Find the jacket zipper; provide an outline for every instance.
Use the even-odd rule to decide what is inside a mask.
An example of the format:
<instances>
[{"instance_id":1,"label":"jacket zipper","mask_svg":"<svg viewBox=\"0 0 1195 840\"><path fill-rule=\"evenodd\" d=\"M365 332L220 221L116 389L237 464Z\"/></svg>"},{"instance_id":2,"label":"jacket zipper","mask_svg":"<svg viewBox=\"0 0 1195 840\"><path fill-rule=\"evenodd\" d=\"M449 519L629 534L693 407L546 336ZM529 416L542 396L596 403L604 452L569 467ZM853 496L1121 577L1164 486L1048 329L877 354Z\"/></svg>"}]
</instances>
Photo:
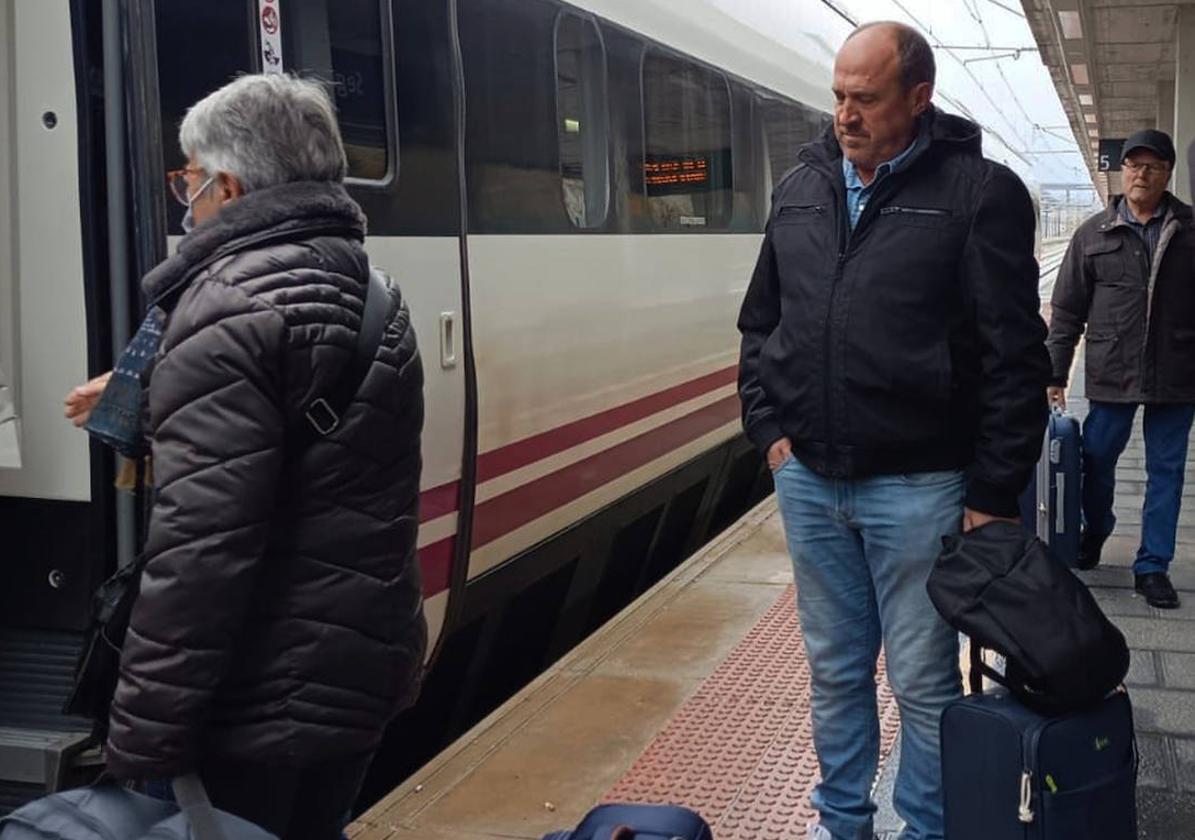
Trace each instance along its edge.
<instances>
[{"instance_id":1,"label":"jacket zipper","mask_svg":"<svg viewBox=\"0 0 1195 840\"><path fill-rule=\"evenodd\" d=\"M825 209L824 205L783 205L777 213L777 219L786 215L800 215L823 214Z\"/></svg>"},{"instance_id":2,"label":"jacket zipper","mask_svg":"<svg viewBox=\"0 0 1195 840\"><path fill-rule=\"evenodd\" d=\"M1023 768L1021 780L1020 797L1018 812L1018 819L1023 823L1033 823L1037 816L1032 808L1035 799L1040 800L1040 794L1037 774L1040 770L1040 763L1038 759L1039 745L1045 729L1050 725L1046 722L1035 727L1026 739L1022 741L1023 749L1027 748L1026 753L1023 757Z\"/></svg>"},{"instance_id":3,"label":"jacket zipper","mask_svg":"<svg viewBox=\"0 0 1195 840\"><path fill-rule=\"evenodd\" d=\"M931 208L908 207L892 205L881 207L880 214L883 215L902 214L927 216L934 217L946 217L951 215L949 211L943 209Z\"/></svg>"},{"instance_id":4,"label":"jacket zipper","mask_svg":"<svg viewBox=\"0 0 1195 840\"><path fill-rule=\"evenodd\" d=\"M833 345L834 303L842 277L846 272L846 260L851 257L875 216L883 214L889 207L880 203L895 192L893 182L900 183L900 173L884 178L883 184L879 184L853 229L846 213L846 188L838 200L839 228L839 240L838 259L834 269L834 281L829 290L829 309L826 320L825 350L826 354L826 437L829 448L833 449L839 424L835 420L833 397ZM912 212L913 208L895 208L896 212L904 209Z\"/></svg>"},{"instance_id":5,"label":"jacket zipper","mask_svg":"<svg viewBox=\"0 0 1195 840\"><path fill-rule=\"evenodd\" d=\"M835 209L838 219L838 246L835 272L831 287L823 338L823 350L825 362L823 398L825 407L825 435L828 447L831 452L836 441L838 424L834 421L835 413L832 400L833 364L833 344L832 327L835 314L834 310L838 287L845 271L845 263L854 251L860 237L873 217L889 209L880 203L895 191L893 184L899 185L904 179L900 177L901 173L888 176L879 186L852 231L847 218L845 189L840 174L836 176L819 162L803 158L809 168L817 172L829 181L835 198ZM935 210L931 208L895 208L892 212L906 211L912 213L922 210L929 215L949 215L948 211Z\"/></svg>"}]
</instances>

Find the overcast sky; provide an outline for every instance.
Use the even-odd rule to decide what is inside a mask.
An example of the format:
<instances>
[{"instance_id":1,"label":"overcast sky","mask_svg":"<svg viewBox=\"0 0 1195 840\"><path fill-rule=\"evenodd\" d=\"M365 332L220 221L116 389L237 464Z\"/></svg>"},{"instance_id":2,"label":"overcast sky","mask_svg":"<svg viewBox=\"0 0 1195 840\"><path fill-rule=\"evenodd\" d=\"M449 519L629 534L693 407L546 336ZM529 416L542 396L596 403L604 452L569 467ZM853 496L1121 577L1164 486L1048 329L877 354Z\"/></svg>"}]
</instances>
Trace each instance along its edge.
<instances>
[{"instance_id":1,"label":"overcast sky","mask_svg":"<svg viewBox=\"0 0 1195 840\"><path fill-rule=\"evenodd\" d=\"M935 49L938 68L937 99L942 108L972 117L985 128L985 151L990 157L1005 160L1024 176L1039 183L1091 183L1047 70L1042 64L1019 0L831 0L857 21L888 19L910 22L926 33ZM852 27L832 11L824 0L708 0L712 4L793 49L820 54L828 62ZM1016 59L1012 56L1016 48L1026 48ZM995 54L1008 56L990 61ZM991 51L987 47L1013 48ZM1041 154L1062 151L1066 154Z\"/></svg>"}]
</instances>

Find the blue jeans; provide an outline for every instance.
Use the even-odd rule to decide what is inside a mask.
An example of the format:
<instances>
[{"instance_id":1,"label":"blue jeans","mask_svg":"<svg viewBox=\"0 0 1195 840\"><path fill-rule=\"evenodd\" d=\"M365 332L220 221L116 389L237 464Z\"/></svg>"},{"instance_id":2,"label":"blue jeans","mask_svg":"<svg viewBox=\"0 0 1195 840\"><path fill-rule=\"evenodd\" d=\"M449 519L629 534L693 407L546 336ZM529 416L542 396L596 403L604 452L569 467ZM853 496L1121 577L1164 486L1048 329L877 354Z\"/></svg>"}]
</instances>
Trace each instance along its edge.
<instances>
[{"instance_id":1,"label":"blue jeans","mask_svg":"<svg viewBox=\"0 0 1195 840\"><path fill-rule=\"evenodd\" d=\"M1169 404L1146 404L1144 412L1144 429L1147 482L1142 518L1141 541L1133 569L1135 575L1167 571L1175 551L1176 533L1181 504L1190 431L1195 414L1195 405ZM1083 508L1085 527L1092 534L1105 537L1111 534L1116 523L1113 507L1117 461L1127 445L1138 405L1092 401L1083 428Z\"/></svg>"},{"instance_id":2,"label":"blue jeans","mask_svg":"<svg viewBox=\"0 0 1195 840\"><path fill-rule=\"evenodd\" d=\"M812 677L813 732L822 778L811 799L823 825L838 840L872 840L874 805L870 796L877 769L880 733L874 677L881 641L886 652L887 676L901 711L901 760L895 785L894 806L907 825L904 840L940 840L943 836L942 793L939 745L939 717L944 706L961 695L958 635L940 617L927 597L926 580L941 547L941 536L961 530L965 480L960 472L939 472L848 481L823 478L790 457L773 475L795 575L799 616Z\"/></svg>"}]
</instances>

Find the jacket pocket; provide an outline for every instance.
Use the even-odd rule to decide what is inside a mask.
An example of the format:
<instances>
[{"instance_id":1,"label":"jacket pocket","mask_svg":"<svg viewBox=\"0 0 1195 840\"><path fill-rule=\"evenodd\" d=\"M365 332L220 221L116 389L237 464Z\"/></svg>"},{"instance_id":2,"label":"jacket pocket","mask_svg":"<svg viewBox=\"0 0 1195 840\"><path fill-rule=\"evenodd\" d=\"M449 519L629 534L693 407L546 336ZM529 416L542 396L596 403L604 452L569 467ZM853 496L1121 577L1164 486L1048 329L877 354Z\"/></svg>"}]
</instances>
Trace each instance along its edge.
<instances>
[{"instance_id":1,"label":"jacket pocket","mask_svg":"<svg viewBox=\"0 0 1195 840\"><path fill-rule=\"evenodd\" d=\"M1168 348L1160 341L1158 345L1158 371L1159 391L1169 399L1188 401L1195 399L1195 328L1175 328L1170 331L1170 342Z\"/></svg>"},{"instance_id":2,"label":"jacket pocket","mask_svg":"<svg viewBox=\"0 0 1195 840\"><path fill-rule=\"evenodd\" d=\"M1042 794L1042 813L1040 817L1044 835L1061 838L1110 838L1136 838L1135 789L1137 772L1136 761L1130 761L1121 770L1076 790L1059 789L1056 793L1046 789ZM1056 784L1065 784L1060 778Z\"/></svg>"},{"instance_id":3,"label":"jacket pocket","mask_svg":"<svg viewBox=\"0 0 1195 840\"><path fill-rule=\"evenodd\" d=\"M916 207L891 205L883 207L880 211L881 215L906 215L920 217L948 217L952 215L951 210L940 208Z\"/></svg>"},{"instance_id":4,"label":"jacket pocket","mask_svg":"<svg viewBox=\"0 0 1195 840\"><path fill-rule=\"evenodd\" d=\"M1124 372L1121 368L1117 351L1119 344L1119 335L1109 331L1093 331L1084 336L1085 350L1085 367L1088 383L1117 388L1121 386Z\"/></svg>"},{"instance_id":5,"label":"jacket pocket","mask_svg":"<svg viewBox=\"0 0 1195 840\"><path fill-rule=\"evenodd\" d=\"M1129 269L1127 260L1130 256L1121 237L1113 235L1104 237L1084 250L1084 256L1088 263L1096 284L1112 284L1124 282Z\"/></svg>"},{"instance_id":6,"label":"jacket pocket","mask_svg":"<svg viewBox=\"0 0 1195 840\"><path fill-rule=\"evenodd\" d=\"M889 205L880 209L879 213L880 217L890 221L921 227L940 229L950 224L953 218L953 214L951 210L943 208L909 206L897 205Z\"/></svg>"},{"instance_id":7,"label":"jacket pocket","mask_svg":"<svg viewBox=\"0 0 1195 840\"><path fill-rule=\"evenodd\" d=\"M780 206L776 213L776 223L797 223L813 221L826 215L826 207L822 204L789 204Z\"/></svg>"}]
</instances>

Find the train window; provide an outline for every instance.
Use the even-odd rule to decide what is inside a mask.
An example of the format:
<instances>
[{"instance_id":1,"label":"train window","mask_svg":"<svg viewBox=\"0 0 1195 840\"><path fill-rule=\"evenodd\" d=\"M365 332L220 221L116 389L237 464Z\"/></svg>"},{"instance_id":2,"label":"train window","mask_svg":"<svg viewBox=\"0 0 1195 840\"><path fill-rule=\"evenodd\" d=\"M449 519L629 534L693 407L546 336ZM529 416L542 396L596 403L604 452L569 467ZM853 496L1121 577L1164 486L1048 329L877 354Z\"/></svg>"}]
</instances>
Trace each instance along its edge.
<instances>
[{"instance_id":1,"label":"train window","mask_svg":"<svg viewBox=\"0 0 1195 840\"><path fill-rule=\"evenodd\" d=\"M557 130L559 141L562 190L566 212L573 225L579 228L600 227L605 221L609 197L608 134L605 53L596 21L565 11L557 20L555 32Z\"/></svg>"},{"instance_id":2,"label":"train window","mask_svg":"<svg viewBox=\"0 0 1195 840\"><path fill-rule=\"evenodd\" d=\"M186 161L178 142L178 130L188 107L241 74L255 71L255 9L244 0L207 0L202 3L157 3L155 9L163 156L163 172L182 167ZM168 230L177 233L183 212L176 202L167 201Z\"/></svg>"},{"instance_id":3,"label":"train window","mask_svg":"<svg viewBox=\"0 0 1195 840\"><path fill-rule=\"evenodd\" d=\"M820 111L773 96L760 94L756 111L760 114L764 151L765 181L769 192L788 170L797 164L797 156L801 146L817 138L829 123L829 117Z\"/></svg>"},{"instance_id":4,"label":"train window","mask_svg":"<svg viewBox=\"0 0 1195 840\"><path fill-rule=\"evenodd\" d=\"M392 31L388 0L282 0L278 4L278 20L273 25L281 32L282 56L281 69L320 79L327 83L334 99L349 165L349 179L359 182L387 183L392 179L396 162L393 76L389 45ZM263 64L270 61L268 43L263 45Z\"/></svg>"},{"instance_id":5,"label":"train window","mask_svg":"<svg viewBox=\"0 0 1195 840\"><path fill-rule=\"evenodd\" d=\"M726 79L721 74L676 57L649 49L642 64L645 153L642 166L644 189L650 218L655 229L725 228L730 220L732 205L732 153L729 90Z\"/></svg>"}]
</instances>

